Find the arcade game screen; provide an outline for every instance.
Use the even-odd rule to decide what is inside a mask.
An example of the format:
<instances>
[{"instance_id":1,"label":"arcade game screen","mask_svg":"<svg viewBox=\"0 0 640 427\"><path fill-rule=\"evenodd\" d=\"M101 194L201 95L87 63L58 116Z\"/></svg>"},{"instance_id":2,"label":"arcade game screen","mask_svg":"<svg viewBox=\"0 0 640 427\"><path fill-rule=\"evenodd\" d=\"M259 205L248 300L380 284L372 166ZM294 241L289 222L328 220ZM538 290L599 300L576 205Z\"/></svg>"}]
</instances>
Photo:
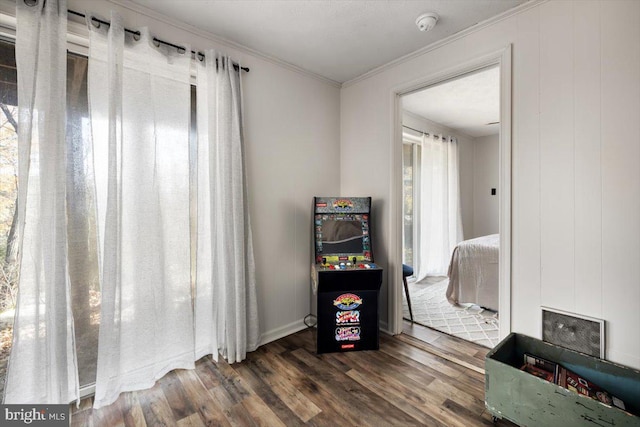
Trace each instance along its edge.
<instances>
[{"instance_id":1,"label":"arcade game screen","mask_svg":"<svg viewBox=\"0 0 640 427\"><path fill-rule=\"evenodd\" d=\"M329 253L346 253L350 254L363 252L363 245L362 222L351 220L327 220L322 223L323 251Z\"/></svg>"},{"instance_id":2,"label":"arcade game screen","mask_svg":"<svg viewBox=\"0 0 640 427\"><path fill-rule=\"evenodd\" d=\"M325 262L335 262L349 260L355 257L358 262L367 261L372 261L369 240L369 235L368 214L315 214L316 238L316 263L322 263L324 258Z\"/></svg>"}]
</instances>

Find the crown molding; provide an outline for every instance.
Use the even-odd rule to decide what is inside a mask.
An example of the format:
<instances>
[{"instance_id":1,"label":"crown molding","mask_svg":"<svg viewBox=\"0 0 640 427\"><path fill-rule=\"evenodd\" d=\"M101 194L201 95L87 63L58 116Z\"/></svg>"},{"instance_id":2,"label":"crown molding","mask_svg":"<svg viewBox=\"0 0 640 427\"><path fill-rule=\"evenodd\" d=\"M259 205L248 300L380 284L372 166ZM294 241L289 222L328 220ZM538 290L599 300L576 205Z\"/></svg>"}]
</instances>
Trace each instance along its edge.
<instances>
[{"instance_id":1,"label":"crown molding","mask_svg":"<svg viewBox=\"0 0 640 427\"><path fill-rule=\"evenodd\" d=\"M270 55L263 53L228 39L219 36L207 31L201 29L184 22L157 12L128 0L107 0L108 2L161 22L189 33L209 40L219 45L234 49L246 54L262 59L273 64L318 80L335 87L341 87L341 83L287 62Z\"/></svg>"},{"instance_id":2,"label":"crown molding","mask_svg":"<svg viewBox=\"0 0 640 427\"><path fill-rule=\"evenodd\" d=\"M221 46L234 49L244 54L259 58L278 66L320 81L340 89L341 83L274 57L255 50L240 44L200 29L171 17L162 14L128 0L105 0L107 2L179 29L194 35L208 40ZM0 0L0 35L15 33L15 0ZM70 42L78 46L79 50L84 52L89 42L82 40L89 34L82 24L70 21L68 26ZM91 12L90 5L87 1L87 13Z\"/></svg>"},{"instance_id":3,"label":"crown molding","mask_svg":"<svg viewBox=\"0 0 640 427\"><path fill-rule=\"evenodd\" d=\"M129 0L106 0L107 2L148 17L194 35L211 41L221 46L232 48L248 55L256 57L289 70L315 79L334 87L345 88L376 75L396 66L444 46L503 20L531 9L550 0L531 0L518 6L461 31L373 69L357 77L342 83L328 78L269 55L195 27L182 21L167 16L135 3ZM0 0L0 28L10 32L15 31L15 1L9 0ZM76 39L74 43L80 46L84 44L80 41L82 30L73 26L72 35Z\"/></svg>"},{"instance_id":4,"label":"crown molding","mask_svg":"<svg viewBox=\"0 0 640 427\"><path fill-rule=\"evenodd\" d=\"M530 0L524 3L479 23L445 38L432 43L426 46L371 70L357 77L342 83L341 87L346 88L383 72L387 70L449 44L497 23L501 21L529 10L550 0Z\"/></svg>"}]
</instances>

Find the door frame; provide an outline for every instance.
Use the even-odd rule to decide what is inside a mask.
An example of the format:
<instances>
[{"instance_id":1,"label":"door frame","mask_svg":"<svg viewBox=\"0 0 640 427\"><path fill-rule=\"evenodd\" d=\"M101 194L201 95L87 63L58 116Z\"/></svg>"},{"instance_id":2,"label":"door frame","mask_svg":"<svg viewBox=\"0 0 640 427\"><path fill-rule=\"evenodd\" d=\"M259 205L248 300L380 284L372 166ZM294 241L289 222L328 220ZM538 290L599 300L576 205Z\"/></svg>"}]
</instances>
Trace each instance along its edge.
<instances>
[{"instance_id":1,"label":"door frame","mask_svg":"<svg viewBox=\"0 0 640 427\"><path fill-rule=\"evenodd\" d=\"M392 175L390 192L391 196L389 277L394 285L390 287L389 298L389 318L388 330L393 334L401 334L403 325L402 310L402 191L402 122L401 97L497 64L500 70L500 127L499 150L499 225L500 241L499 264L499 335L501 339L507 336L511 331L512 224L512 48L510 44L499 50L471 59L457 66L427 76L407 84L393 88L390 97L392 117L392 145L390 154Z\"/></svg>"}]
</instances>

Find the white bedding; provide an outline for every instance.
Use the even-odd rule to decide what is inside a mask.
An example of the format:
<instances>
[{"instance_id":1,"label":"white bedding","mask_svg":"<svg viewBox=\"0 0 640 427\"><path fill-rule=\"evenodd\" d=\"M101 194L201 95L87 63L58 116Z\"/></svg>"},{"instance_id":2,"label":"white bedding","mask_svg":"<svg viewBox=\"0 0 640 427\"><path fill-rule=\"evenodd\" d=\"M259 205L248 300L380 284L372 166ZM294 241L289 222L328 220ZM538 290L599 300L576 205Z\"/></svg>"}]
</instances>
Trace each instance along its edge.
<instances>
[{"instance_id":1,"label":"white bedding","mask_svg":"<svg viewBox=\"0 0 640 427\"><path fill-rule=\"evenodd\" d=\"M446 297L451 304L466 303L472 303L498 312L498 271L499 249L499 234L494 234L464 241L458 244L453 252L448 272L449 284L446 293Z\"/></svg>"}]
</instances>

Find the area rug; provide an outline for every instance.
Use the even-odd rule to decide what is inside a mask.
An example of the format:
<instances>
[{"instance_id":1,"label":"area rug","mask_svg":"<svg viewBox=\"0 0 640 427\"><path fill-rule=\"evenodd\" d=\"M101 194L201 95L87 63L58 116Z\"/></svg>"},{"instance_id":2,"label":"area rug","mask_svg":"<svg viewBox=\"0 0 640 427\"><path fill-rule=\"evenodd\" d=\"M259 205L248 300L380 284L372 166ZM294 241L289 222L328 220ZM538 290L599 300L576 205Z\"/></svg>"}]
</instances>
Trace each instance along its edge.
<instances>
[{"instance_id":1,"label":"area rug","mask_svg":"<svg viewBox=\"0 0 640 427\"><path fill-rule=\"evenodd\" d=\"M439 277L437 278L428 278L418 283L409 283L409 289L413 312L414 322L489 348L495 347L499 341L498 313L484 309L474 304L467 304L453 305L448 302L445 295L448 284L448 278ZM410 319L409 310L403 292L403 318Z\"/></svg>"}]
</instances>

